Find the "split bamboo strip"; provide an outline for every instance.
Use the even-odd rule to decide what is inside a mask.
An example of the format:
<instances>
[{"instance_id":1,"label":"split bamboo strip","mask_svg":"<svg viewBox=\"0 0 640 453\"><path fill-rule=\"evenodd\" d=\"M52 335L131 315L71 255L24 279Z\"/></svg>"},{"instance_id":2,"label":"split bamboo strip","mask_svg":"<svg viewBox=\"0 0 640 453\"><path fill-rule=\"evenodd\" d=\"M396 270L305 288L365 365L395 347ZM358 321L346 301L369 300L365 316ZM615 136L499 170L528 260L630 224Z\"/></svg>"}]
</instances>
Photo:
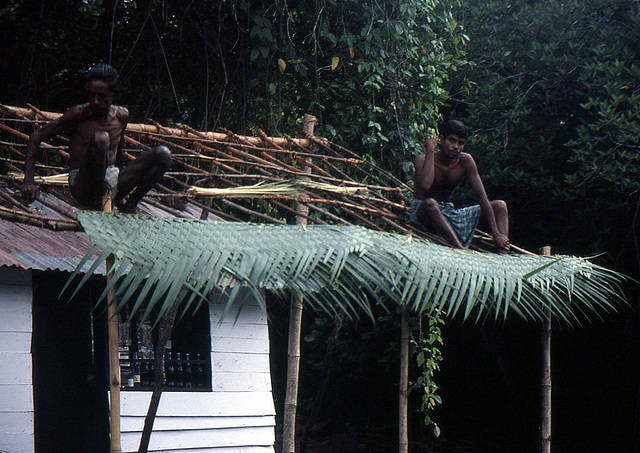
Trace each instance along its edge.
<instances>
[{"instance_id":1,"label":"split bamboo strip","mask_svg":"<svg viewBox=\"0 0 640 453\"><path fill-rule=\"evenodd\" d=\"M270 200L272 199L293 201L307 204L312 203L332 205L344 210L351 216L356 217L370 225L376 225L360 215L355 213L353 210L365 213L373 214L378 217L383 217L400 220L404 219L404 216L400 216L390 211L351 203L341 200L321 198L299 195L301 196L294 196L276 193L267 194L245 193L233 193L229 192L223 196L211 196L221 200L225 200L230 198L243 199L251 199ZM166 195L158 194L157 197L163 197ZM380 229L377 225L375 229Z\"/></svg>"},{"instance_id":2,"label":"split bamboo strip","mask_svg":"<svg viewBox=\"0 0 640 453\"><path fill-rule=\"evenodd\" d=\"M310 210L313 210L320 213L325 216L326 216L340 224L348 225L352 225L353 224L347 221L347 220L340 217L336 215L313 204L311 204L307 206L309 206Z\"/></svg>"},{"instance_id":3,"label":"split bamboo strip","mask_svg":"<svg viewBox=\"0 0 640 453\"><path fill-rule=\"evenodd\" d=\"M299 169L295 167L284 165L280 160L276 160L277 164L275 166L274 163L258 157L244 151L236 149L232 145L227 145L226 148L235 153L247 159L253 160L258 163L260 163L268 167L276 167L273 169L281 169L289 172L298 173L303 173L302 169ZM229 135L233 137L237 142L244 145L248 144L244 137L236 135L229 131Z\"/></svg>"},{"instance_id":4,"label":"split bamboo strip","mask_svg":"<svg viewBox=\"0 0 640 453\"><path fill-rule=\"evenodd\" d=\"M192 199L191 201L195 206L200 208L217 216L227 220L236 221L241 222L242 220L226 212L219 211L209 206L207 206ZM180 181L176 180L174 182L178 185L186 189L190 187ZM156 194L155 197L160 197L167 196L166 194ZM169 190L159 184L157 185L168 191ZM171 196L179 196L182 194L171 194Z\"/></svg>"},{"instance_id":5,"label":"split bamboo strip","mask_svg":"<svg viewBox=\"0 0 640 453\"><path fill-rule=\"evenodd\" d=\"M354 195L359 193L366 189L355 187L342 187L325 184L315 183L300 180L296 181L286 181L270 183L260 182L251 186L242 186L231 188L206 188L193 186L186 191L188 195L212 196L223 197L233 195L267 195L271 194L278 195L287 195L296 196L301 194L300 188L315 190L345 195Z\"/></svg>"},{"instance_id":6,"label":"split bamboo strip","mask_svg":"<svg viewBox=\"0 0 640 453\"><path fill-rule=\"evenodd\" d=\"M493 247L493 237L487 233L477 229L474 236L477 240L485 242L489 247ZM535 256L536 254L525 249L514 245L510 243L510 249L520 254Z\"/></svg>"},{"instance_id":7,"label":"split bamboo strip","mask_svg":"<svg viewBox=\"0 0 640 453\"><path fill-rule=\"evenodd\" d=\"M270 223L275 223L285 225L286 223L274 218L261 213L242 206L232 202L226 199L221 199L221 202L239 211L262 219Z\"/></svg>"},{"instance_id":8,"label":"split bamboo strip","mask_svg":"<svg viewBox=\"0 0 640 453\"><path fill-rule=\"evenodd\" d=\"M283 183L268 183L260 182L252 186L244 186L229 188L212 188L192 187L186 191L188 195L193 195L221 197L236 195L267 195L271 194L282 195L288 195L297 196L300 192L294 185Z\"/></svg>"},{"instance_id":9,"label":"split bamboo strip","mask_svg":"<svg viewBox=\"0 0 640 453\"><path fill-rule=\"evenodd\" d=\"M382 229L376 224L368 219L357 213L348 209L343 209L346 213L353 217L354 217L360 221L360 222L365 224L368 228L378 231L382 231Z\"/></svg>"},{"instance_id":10,"label":"split bamboo strip","mask_svg":"<svg viewBox=\"0 0 640 453\"><path fill-rule=\"evenodd\" d=\"M57 174L46 176L35 175L34 182L38 184L59 185L68 185L68 180L69 172ZM6 174L15 180L24 180L24 173L12 172Z\"/></svg>"},{"instance_id":11,"label":"split bamboo strip","mask_svg":"<svg viewBox=\"0 0 640 453\"><path fill-rule=\"evenodd\" d=\"M279 160L274 156L263 150L260 154L264 159L271 162L272 163L276 163L281 166L285 167L287 169L292 172L298 172L299 170L298 168L288 164Z\"/></svg>"},{"instance_id":12,"label":"split bamboo strip","mask_svg":"<svg viewBox=\"0 0 640 453\"><path fill-rule=\"evenodd\" d=\"M408 190L412 189L409 187L395 176L380 168L375 166L376 171L378 171L383 175L396 184L397 186L406 188ZM308 137L310 140L326 151L333 153L337 152L329 147L321 140L316 137ZM375 180L384 185L377 177L368 173L355 165L354 168L366 175L370 176ZM347 153L352 155L358 157L355 153L339 145L331 144Z\"/></svg>"},{"instance_id":13,"label":"split bamboo strip","mask_svg":"<svg viewBox=\"0 0 640 453\"><path fill-rule=\"evenodd\" d=\"M153 200L148 197L144 197L144 201L149 204L159 209L168 213L177 218L192 218L184 214L180 211L172 208L168 206Z\"/></svg>"},{"instance_id":14,"label":"split bamboo strip","mask_svg":"<svg viewBox=\"0 0 640 453\"><path fill-rule=\"evenodd\" d=\"M304 158L295 154L290 155L295 161L304 166L310 167L312 171L315 171L325 176L332 176L329 174L321 168L313 164L312 160L308 158ZM273 148L281 150L283 149L277 145L268 137L264 131L260 130L259 129L258 133L261 138L267 143L271 144ZM266 152L262 152L261 154L266 154Z\"/></svg>"},{"instance_id":15,"label":"split bamboo strip","mask_svg":"<svg viewBox=\"0 0 640 453\"><path fill-rule=\"evenodd\" d=\"M408 234L409 230L401 226L397 223L393 221L387 216L379 216L380 220L390 226L395 230L399 231L404 234ZM370 203L366 202L364 202L365 206L371 207Z\"/></svg>"}]
</instances>

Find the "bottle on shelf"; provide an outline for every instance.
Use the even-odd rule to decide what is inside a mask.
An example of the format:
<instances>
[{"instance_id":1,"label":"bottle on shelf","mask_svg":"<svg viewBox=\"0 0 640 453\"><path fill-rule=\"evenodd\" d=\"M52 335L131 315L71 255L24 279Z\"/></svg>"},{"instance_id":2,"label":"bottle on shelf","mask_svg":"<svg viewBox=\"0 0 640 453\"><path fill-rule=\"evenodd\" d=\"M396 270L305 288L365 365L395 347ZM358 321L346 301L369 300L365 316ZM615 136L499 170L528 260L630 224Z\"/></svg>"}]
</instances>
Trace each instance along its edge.
<instances>
[{"instance_id":1,"label":"bottle on shelf","mask_svg":"<svg viewBox=\"0 0 640 453\"><path fill-rule=\"evenodd\" d=\"M149 387L149 360L147 359L142 359L141 371L141 375L140 382L142 387Z\"/></svg>"},{"instance_id":2,"label":"bottle on shelf","mask_svg":"<svg viewBox=\"0 0 640 453\"><path fill-rule=\"evenodd\" d=\"M174 366L174 361L172 358L172 354L169 350L166 354L165 367L165 382L167 387L172 387L175 385Z\"/></svg>"},{"instance_id":3,"label":"bottle on shelf","mask_svg":"<svg viewBox=\"0 0 640 453\"><path fill-rule=\"evenodd\" d=\"M193 372L190 359L190 354L186 352L185 357L185 387L190 388L194 387L193 386Z\"/></svg>"},{"instance_id":4,"label":"bottle on shelf","mask_svg":"<svg viewBox=\"0 0 640 453\"><path fill-rule=\"evenodd\" d=\"M134 351L132 360L133 372L133 376L134 386L140 386L141 384L141 365L136 352L135 353Z\"/></svg>"},{"instance_id":5,"label":"bottle on shelf","mask_svg":"<svg viewBox=\"0 0 640 453\"><path fill-rule=\"evenodd\" d=\"M196 355L196 371L195 376L196 388L203 388L204 386L204 370L203 363L201 359L201 356L198 352Z\"/></svg>"},{"instance_id":6,"label":"bottle on shelf","mask_svg":"<svg viewBox=\"0 0 640 453\"><path fill-rule=\"evenodd\" d=\"M183 362L181 358L181 355L178 351L176 354L176 377L175 381L177 387L183 387L184 385L184 369Z\"/></svg>"}]
</instances>

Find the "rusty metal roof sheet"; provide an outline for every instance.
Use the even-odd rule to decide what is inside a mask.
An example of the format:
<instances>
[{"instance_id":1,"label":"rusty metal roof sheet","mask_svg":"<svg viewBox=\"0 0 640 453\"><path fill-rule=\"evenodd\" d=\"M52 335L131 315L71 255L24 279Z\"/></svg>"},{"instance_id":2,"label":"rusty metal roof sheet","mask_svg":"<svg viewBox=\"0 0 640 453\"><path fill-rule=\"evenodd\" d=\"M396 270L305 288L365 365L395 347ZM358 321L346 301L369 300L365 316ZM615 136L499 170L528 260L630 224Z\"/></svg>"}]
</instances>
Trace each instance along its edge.
<instances>
[{"instance_id":1,"label":"rusty metal roof sheet","mask_svg":"<svg viewBox=\"0 0 640 453\"><path fill-rule=\"evenodd\" d=\"M0 218L0 267L14 267L44 271L53 270L72 272L90 249L92 244L87 235L81 231L69 230L57 230L36 225L26 224L16 220ZM30 212L36 212L51 219L62 219L69 218L62 213L72 212L76 209L61 197L57 196L55 192L46 192L38 197L48 205L36 200L30 207ZM147 215L164 216L172 215L163 209L143 201L139 206L140 212ZM17 188L5 185L0 187L0 207L7 205L2 201L3 195L15 198L20 197ZM184 217L199 218L202 212L196 206L188 205L180 212ZM96 271L104 275L104 265ZM87 271L90 266L89 262L82 270Z\"/></svg>"}]
</instances>

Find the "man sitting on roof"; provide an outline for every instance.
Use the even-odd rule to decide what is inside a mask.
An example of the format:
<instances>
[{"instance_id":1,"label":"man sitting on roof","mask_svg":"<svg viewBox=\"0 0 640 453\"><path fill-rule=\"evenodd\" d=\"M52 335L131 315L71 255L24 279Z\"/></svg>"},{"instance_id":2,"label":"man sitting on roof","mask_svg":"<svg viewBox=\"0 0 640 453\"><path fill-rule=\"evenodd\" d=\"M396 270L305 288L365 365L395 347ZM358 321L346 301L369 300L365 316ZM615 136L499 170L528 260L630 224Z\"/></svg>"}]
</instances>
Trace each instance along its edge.
<instances>
[{"instance_id":1,"label":"man sitting on roof","mask_svg":"<svg viewBox=\"0 0 640 453\"><path fill-rule=\"evenodd\" d=\"M63 131L69 132L69 185L71 193L80 204L91 209L101 209L102 196L106 193L110 193L120 212L135 213L137 205L142 198L161 178L171 164L171 154L166 146L157 146L147 151L122 169L124 133L129 119L129 113L126 108L112 104L115 94L119 76L117 72L111 65L97 64L87 72L87 89L89 102L69 108L61 117L36 130L30 137L26 151L25 165L25 176L21 189L22 196L32 202L37 195L38 189L34 182L35 163L41 142L50 138Z\"/></svg>"},{"instance_id":2,"label":"man sitting on roof","mask_svg":"<svg viewBox=\"0 0 640 453\"><path fill-rule=\"evenodd\" d=\"M415 167L414 186L414 198L411 202L410 220L424 230L431 226L454 248L467 248L472 240L480 215L487 221L493 236L493 240L500 253L507 253L510 246L508 236L509 223L507 205L503 200L489 201L474 160L470 154L463 152L467 137L467 127L460 121L450 120L443 125L439 140L434 136L427 137L425 144L425 154L416 156L413 161ZM456 209L451 201L454 190L465 176L468 180L479 204L472 206ZM439 152L434 151L439 143Z\"/></svg>"}]
</instances>

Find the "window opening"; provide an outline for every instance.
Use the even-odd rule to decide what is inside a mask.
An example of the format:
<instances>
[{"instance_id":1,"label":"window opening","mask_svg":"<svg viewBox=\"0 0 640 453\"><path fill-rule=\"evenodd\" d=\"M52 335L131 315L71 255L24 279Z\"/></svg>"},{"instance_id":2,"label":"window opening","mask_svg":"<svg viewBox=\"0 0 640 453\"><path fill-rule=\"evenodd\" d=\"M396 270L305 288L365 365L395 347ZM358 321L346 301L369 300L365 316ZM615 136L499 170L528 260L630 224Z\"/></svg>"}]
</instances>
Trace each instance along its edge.
<instances>
[{"instance_id":1,"label":"window opening","mask_svg":"<svg viewBox=\"0 0 640 453\"><path fill-rule=\"evenodd\" d=\"M170 337L165 346L164 367L165 374L164 391L211 391L211 346L209 308L207 303L202 303L195 312L191 309L181 316L183 308L179 309ZM158 327L152 328L154 322L148 319L142 322L140 312L130 317L130 307L126 306L119 314L119 352L122 390L152 390L155 384L155 372L154 355L158 337Z\"/></svg>"}]
</instances>

